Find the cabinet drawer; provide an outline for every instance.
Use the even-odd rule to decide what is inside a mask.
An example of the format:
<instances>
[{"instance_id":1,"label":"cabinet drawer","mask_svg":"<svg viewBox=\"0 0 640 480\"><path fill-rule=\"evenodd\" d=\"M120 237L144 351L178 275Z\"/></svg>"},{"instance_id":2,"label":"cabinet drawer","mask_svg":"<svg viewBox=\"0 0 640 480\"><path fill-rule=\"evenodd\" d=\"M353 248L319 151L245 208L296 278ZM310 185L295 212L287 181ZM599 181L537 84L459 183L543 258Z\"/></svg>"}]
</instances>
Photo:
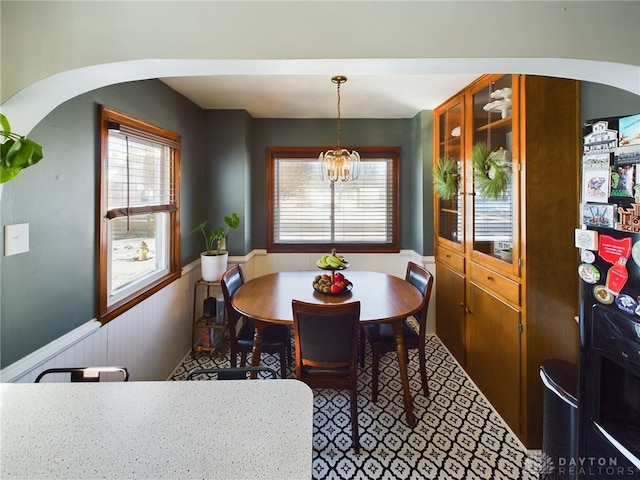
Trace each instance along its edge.
<instances>
[{"instance_id":1,"label":"cabinet drawer","mask_svg":"<svg viewBox=\"0 0 640 480\"><path fill-rule=\"evenodd\" d=\"M511 280L477 264L471 263L469 271L471 281L491 292L497 296L507 301L516 305L520 305L520 284Z\"/></svg>"},{"instance_id":2,"label":"cabinet drawer","mask_svg":"<svg viewBox=\"0 0 640 480\"><path fill-rule=\"evenodd\" d=\"M465 270L465 261L464 257L460 255L447 250L437 246L436 251L436 260L449 267L452 269L464 274Z\"/></svg>"}]
</instances>

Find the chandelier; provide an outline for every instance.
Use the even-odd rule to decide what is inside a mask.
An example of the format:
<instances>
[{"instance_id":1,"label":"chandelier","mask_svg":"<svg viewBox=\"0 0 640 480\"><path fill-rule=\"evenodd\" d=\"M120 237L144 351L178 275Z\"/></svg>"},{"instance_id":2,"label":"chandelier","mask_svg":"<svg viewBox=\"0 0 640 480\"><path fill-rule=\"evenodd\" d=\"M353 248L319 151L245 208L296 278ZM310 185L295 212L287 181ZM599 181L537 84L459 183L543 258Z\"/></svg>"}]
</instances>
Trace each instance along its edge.
<instances>
[{"instance_id":1,"label":"chandelier","mask_svg":"<svg viewBox=\"0 0 640 480\"><path fill-rule=\"evenodd\" d=\"M322 181L326 179L332 182L342 181L344 182L353 181L357 179L359 175L360 165L360 155L355 151L349 152L341 147L340 104L340 85L346 82L347 78L343 76L334 76L330 80L337 85L337 141L336 148L320 154L319 158Z\"/></svg>"}]
</instances>

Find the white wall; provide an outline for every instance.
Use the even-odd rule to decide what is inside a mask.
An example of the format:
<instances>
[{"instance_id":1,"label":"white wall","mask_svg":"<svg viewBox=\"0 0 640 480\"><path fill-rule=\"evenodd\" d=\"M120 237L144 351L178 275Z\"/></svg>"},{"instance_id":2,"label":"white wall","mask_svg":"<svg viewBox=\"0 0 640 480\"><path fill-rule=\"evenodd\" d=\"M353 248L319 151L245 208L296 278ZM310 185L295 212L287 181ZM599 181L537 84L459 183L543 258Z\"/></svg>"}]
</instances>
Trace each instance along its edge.
<instances>
[{"instance_id":1,"label":"white wall","mask_svg":"<svg viewBox=\"0 0 640 480\"><path fill-rule=\"evenodd\" d=\"M199 267L191 265L184 269L181 278L102 327L95 318L2 370L0 376L1 382L33 382L38 373L48 368L115 365L129 368L131 381L166 379L189 351L191 340L191 325L193 284L199 277Z\"/></svg>"},{"instance_id":2,"label":"white wall","mask_svg":"<svg viewBox=\"0 0 640 480\"><path fill-rule=\"evenodd\" d=\"M193 2L167 1L124 2L6 1L0 2L2 40L1 47L2 106L15 131L27 133L57 105L84 92L115 83L152 78L203 75L283 75L320 74L327 78L339 71L348 75L447 74L518 73L557 76L602 83L640 94L640 44L637 37L640 14L637 1L523 1L497 2L475 1L321 1ZM323 35L329 27L346 35ZM37 28L38 35L24 34Z\"/></svg>"}]
</instances>

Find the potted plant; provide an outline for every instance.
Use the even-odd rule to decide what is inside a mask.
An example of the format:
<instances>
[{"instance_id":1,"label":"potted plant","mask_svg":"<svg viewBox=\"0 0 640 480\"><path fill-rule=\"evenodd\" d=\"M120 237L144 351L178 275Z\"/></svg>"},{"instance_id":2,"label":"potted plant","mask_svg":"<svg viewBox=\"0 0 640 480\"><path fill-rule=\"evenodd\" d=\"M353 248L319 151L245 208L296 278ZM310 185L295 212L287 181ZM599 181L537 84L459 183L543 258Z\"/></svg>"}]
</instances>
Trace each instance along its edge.
<instances>
[{"instance_id":1,"label":"potted plant","mask_svg":"<svg viewBox=\"0 0 640 480\"><path fill-rule=\"evenodd\" d=\"M224 219L225 226L218 227L208 232L206 231L207 220L203 221L192 228L192 232L201 231L205 241L205 250L201 254L201 265L202 279L206 281L219 281L222 275L227 270L228 256L228 251L222 249L226 242L226 237L230 228L237 229L240 224L240 219L237 213L233 213L229 216L225 216Z\"/></svg>"},{"instance_id":2,"label":"potted plant","mask_svg":"<svg viewBox=\"0 0 640 480\"><path fill-rule=\"evenodd\" d=\"M11 132L9 121L5 115L0 113L0 185L14 178L22 170L39 162L43 157L42 146L24 136Z\"/></svg>"}]
</instances>

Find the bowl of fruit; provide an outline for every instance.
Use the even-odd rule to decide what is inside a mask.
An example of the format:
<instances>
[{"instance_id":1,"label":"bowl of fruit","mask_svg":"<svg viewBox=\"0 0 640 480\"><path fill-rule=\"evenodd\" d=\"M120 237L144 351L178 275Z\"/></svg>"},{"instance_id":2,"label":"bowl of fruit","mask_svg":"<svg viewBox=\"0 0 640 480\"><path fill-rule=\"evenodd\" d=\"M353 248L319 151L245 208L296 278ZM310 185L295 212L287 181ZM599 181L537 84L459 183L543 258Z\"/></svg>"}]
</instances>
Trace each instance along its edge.
<instances>
[{"instance_id":1,"label":"bowl of fruit","mask_svg":"<svg viewBox=\"0 0 640 480\"><path fill-rule=\"evenodd\" d=\"M316 292L326 295L342 295L352 291L353 285L341 272L332 272L332 276L328 274L316 275L313 281L313 287Z\"/></svg>"},{"instance_id":2,"label":"bowl of fruit","mask_svg":"<svg viewBox=\"0 0 640 480\"><path fill-rule=\"evenodd\" d=\"M349 264L344 258L341 254L336 253L336 249L332 249L331 253L327 255L324 255L316 261L316 267L326 270L343 270L349 268Z\"/></svg>"}]
</instances>

